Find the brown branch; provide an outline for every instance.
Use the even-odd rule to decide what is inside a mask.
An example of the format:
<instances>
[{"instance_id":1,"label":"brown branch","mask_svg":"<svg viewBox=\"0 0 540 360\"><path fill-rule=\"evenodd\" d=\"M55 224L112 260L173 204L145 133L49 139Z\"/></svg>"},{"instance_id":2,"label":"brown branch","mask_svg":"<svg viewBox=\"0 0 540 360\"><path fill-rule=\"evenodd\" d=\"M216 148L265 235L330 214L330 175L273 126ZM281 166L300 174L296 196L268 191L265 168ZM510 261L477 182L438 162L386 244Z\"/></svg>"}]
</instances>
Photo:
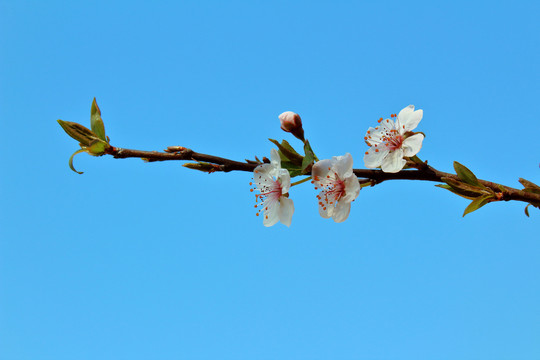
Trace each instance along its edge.
<instances>
[{"instance_id":1,"label":"brown branch","mask_svg":"<svg viewBox=\"0 0 540 360\"><path fill-rule=\"evenodd\" d=\"M111 147L106 150L106 154L112 155L115 158L140 158L149 162L174 160L187 161L197 161L219 165L211 172L218 171L228 172L233 171L241 171L252 172L259 163L252 161L240 162L220 157L198 153L186 148L178 146L166 148L165 152L136 150ZM419 164L409 163L417 170L405 170L395 173L386 173L381 170L357 169L352 170L358 178L368 179L373 182L373 185L389 180L413 180L430 181L444 183L443 178L449 178L460 181L457 175L439 171L430 166L425 163ZM480 183L498 194L498 200L503 201L515 200L533 204L535 206L540 206L540 194L532 193L484 180L479 180Z\"/></svg>"},{"instance_id":2,"label":"brown branch","mask_svg":"<svg viewBox=\"0 0 540 360\"><path fill-rule=\"evenodd\" d=\"M140 158L146 161L150 162L174 160L179 160L188 161L190 160L206 162L221 165L216 171L230 172L231 171L245 171L252 172L258 164L245 163L210 155L198 153L186 148L177 146L173 147L170 147L163 152L126 149L115 147L111 147L105 152L115 158Z\"/></svg>"}]
</instances>

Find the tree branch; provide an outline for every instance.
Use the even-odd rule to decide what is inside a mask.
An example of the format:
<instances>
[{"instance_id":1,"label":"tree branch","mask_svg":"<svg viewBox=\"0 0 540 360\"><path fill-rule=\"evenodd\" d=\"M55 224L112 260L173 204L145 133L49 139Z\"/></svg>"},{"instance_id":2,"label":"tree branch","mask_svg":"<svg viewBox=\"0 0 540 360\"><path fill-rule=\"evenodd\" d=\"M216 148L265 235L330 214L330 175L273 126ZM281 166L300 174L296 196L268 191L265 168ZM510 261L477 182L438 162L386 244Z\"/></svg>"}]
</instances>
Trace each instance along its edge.
<instances>
[{"instance_id":1,"label":"tree branch","mask_svg":"<svg viewBox=\"0 0 540 360\"><path fill-rule=\"evenodd\" d=\"M193 161L210 163L217 165L209 172L221 171L225 172L236 171L240 171L253 172L256 166L263 162L257 161L252 161L240 162L220 157L195 152L190 149L178 146L172 146L167 148L165 152L136 150L120 148L110 146L105 153L111 155L115 158L140 158L148 162L178 160L183 161ZM395 173L386 173L381 170L357 169L353 170L354 174L359 178L372 180L373 185L389 180L414 180L429 181L445 183L441 178L449 178L460 182L459 176L453 174L439 171L430 166L425 163L416 163L410 162L409 165L416 168L416 170L405 170ZM508 201L513 200L526 202L538 207L540 206L540 194L525 191L506 186L496 183L479 179L478 181L486 187L494 191L497 195L497 201Z\"/></svg>"}]
</instances>

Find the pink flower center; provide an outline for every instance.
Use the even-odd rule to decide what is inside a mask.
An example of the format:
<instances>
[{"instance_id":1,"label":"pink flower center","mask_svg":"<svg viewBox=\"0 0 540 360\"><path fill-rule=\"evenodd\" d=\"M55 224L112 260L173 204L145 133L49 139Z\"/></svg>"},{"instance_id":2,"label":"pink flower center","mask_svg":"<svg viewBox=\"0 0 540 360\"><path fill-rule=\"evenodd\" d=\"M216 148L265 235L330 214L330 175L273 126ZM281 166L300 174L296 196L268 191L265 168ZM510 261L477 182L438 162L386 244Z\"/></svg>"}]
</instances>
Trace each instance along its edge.
<instances>
[{"instance_id":1,"label":"pink flower center","mask_svg":"<svg viewBox=\"0 0 540 360\"><path fill-rule=\"evenodd\" d=\"M327 206L335 206L340 199L345 195L345 185L344 181L340 179L339 175L334 171L334 177L327 175L326 179L320 179L318 176L314 177L314 182L317 182L322 191L322 194L317 195L317 198L321 207L326 210ZM316 185L315 190L319 189Z\"/></svg>"},{"instance_id":2,"label":"pink flower center","mask_svg":"<svg viewBox=\"0 0 540 360\"><path fill-rule=\"evenodd\" d=\"M256 214L258 217L261 211L265 211L265 212L277 202L279 202L282 195L282 187L281 183L277 180L272 180L267 183L266 178L261 185L259 182L259 188L253 188L249 191L259 190L261 194L255 194L256 200L255 208L257 208L257 212ZM262 176L256 175L260 178ZM269 217L265 214L266 218ZM251 182L250 185L254 185ZM260 203L257 202L260 200Z\"/></svg>"},{"instance_id":3,"label":"pink flower center","mask_svg":"<svg viewBox=\"0 0 540 360\"><path fill-rule=\"evenodd\" d=\"M390 151L394 151L402 147L403 141L404 141L403 137L397 130L393 129L392 130L388 130L382 133L382 139L383 143Z\"/></svg>"}]
</instances>

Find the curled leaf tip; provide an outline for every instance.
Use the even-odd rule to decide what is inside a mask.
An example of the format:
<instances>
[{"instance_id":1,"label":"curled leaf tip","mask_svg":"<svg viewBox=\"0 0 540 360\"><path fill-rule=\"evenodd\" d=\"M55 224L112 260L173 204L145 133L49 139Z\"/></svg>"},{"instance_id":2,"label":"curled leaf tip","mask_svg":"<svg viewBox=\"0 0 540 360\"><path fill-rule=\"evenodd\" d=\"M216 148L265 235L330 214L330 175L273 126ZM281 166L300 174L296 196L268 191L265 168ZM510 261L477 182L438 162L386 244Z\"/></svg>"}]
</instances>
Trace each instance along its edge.
<instances>
[{"instance_id":1,"label":"curled leaf tip","mask_svg":"<svg viewBox=\"0 0 540 360\"><path fill-rule=\"evenodd\" d=\"M73 165L73 160L74 156L82 152L85 152L85 149L80 149L76 151L75 151L71 156L69 160L69 166L71 170L79 174L83 174L83 172L80 172L75 169Z\"/></svg>"},{"instance_id":2,"label":"curled leaf tip","mask_svg":"<svg viewBox=\"0 0 540 360\"><path fill-rule=\"evenodd\" d=\"M526 216L529 217L530 217L529 213L528 208L531 204L529 204L525 207L524 211Z\"/></svg>"}]
</instances>

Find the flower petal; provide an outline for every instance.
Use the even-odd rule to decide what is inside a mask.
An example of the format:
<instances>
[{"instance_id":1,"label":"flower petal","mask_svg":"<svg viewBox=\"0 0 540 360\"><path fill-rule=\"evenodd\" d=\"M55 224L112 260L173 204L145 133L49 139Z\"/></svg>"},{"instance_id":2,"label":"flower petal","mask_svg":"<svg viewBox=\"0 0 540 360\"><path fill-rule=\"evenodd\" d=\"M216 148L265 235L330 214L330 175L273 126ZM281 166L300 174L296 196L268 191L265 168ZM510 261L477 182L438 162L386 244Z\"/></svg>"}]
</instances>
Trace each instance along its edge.
<instances>
[{"instance_id":1,"label":"flower petal","mask_svg":"<svg viewBox=\"0 0 540 360\"><path fill-rule=\"evenodd\" d=\"M291 184L289 171L285 169L279 169L279 172L277 176L277 179L281 185L282 190L282 194L285 194L289 191Z\"/></svg>"},{"instance_id":2,"label":"flower petal","mask_svg":"<svg viewBox=\"0 0 540 360\"><path fill-rule=\"evenodd\" d=\"M294 205L292 200L286 197L282 196L280 199L280 204L278 212L279 214L279 221L285 225L289 227L291 224L292 218L294 211Z\"/></svg>"},{"instance_id":3,"label":"flower petal","mask_svg":"<svg viewBox=\"0 0 540 360\"><path fill-rule=\"evenodd\" d=\"M280 203L277 201L270 201L266 200L264 203L263 221L263 225L267 227L269 227L275 225L279 220L279 211Z\"/></svg>"},{"instance_id":4,"label":"flower petal","mask_svg":"<svg viewBox=\"0 0 540 360\"><path fill-rule=\"evenodd\" d=\"M349 202L339 201L337 205L334 210L333 216L332 217L335 222L339 223L344 221L348 218L350 211L351 207L351 203Z\"/></svg>"},{"instance_id":5,"label":"flower petal","mask_svg":"<svg viewBox=\"0 0 540 360\"><path fill-rule=\"evenodd\" d=\"M280 169L281 167L281 159L277 150L275 149L271 149L271 165L276 169Z\"/></svg>"},{"instance_id":6,"label":"flower petal","mask_svg":"<svg viewBox=\"0 0 540 360\"><path fill-rule=\"evenodd\" d=\"M392 119L386 119L382 121L380 125L380 130L377 131L384 132L396 129L396 125Z\"/></svg>"},{"instance_id":7,"label":"flower petal","mask_svg":"<svg viewBox=\"0 0 540 360\"><path fill-rule=\"evenodd\" d=\"M398 172L403 169L406 162L403 158L403 149L398 149L389 153L384 159L382 163L382 171L389 173L394 173Z\"/></svg>"},{"instance_id":8,"label":"flower petal","mask_svg":"<svg viewBox=\"0 0 540 360\"><path fill-rule=\"evenodd\" d=\"M341 156L334 157L333 159L335 159L334 168L338 175L339 175L340 179L343 179L352 175L352 171L353 161L352 157L350 153L346 153L345 155Z\"/></svg>"},{"instance_id":9,"label":"flower petal","mask_svg":"<svg viewBox=\"0 0 540 360\"><path fill-rule=\"evenodd\" d=\"M319 161L313 165L312 170L312 176L315 181L318 182L323 179L325 179L328 174L334 163L334 159L327 159Z\"/></svg>"},{"instance_id":10,"label":"flower petal","mask_svg":"<svg viewBox=\"0 0 540 360\"><path fill-rule=\"evenodd\" d=\"M410 131L416 128L418 124L421 120L423 115L423 110L418 110L414 111L414 105L410 105L403 109L402 109L398 115L398 120L399 124L398 125L401 129L404 125L404 131Z\"/></svg>"},{"instance_id":11,"label":"flower petal","mask_svg":"<svg viewBox=\"0 0 540 360\"><path fill-rule=\"evenodd\" d=\"M374 144L380 144L382 141L382 132L379 127L376 129L372 127L370 127L367 132L365 136L365 140L368 144L368 146L372 146Z\"/></svg>"},{"instance_id":12,"label":"flower petal","mask_svg":"<svg viewBox=\"0 0 540 360\"><path fill-rule=\"evenodd\" d=\"M270 164L264 164L257 166L254 171L254 180L255 184L260 191L263 187L267 187L271 185L271 184L274 180L271 173L274 172L274 167Z\"/></svg>"},{"instance_id":13,"label":"flower petal","mask_svg":"<svg viewBox=\"0 0 540 360\"><path fill-rule=\"evenodd\" d=\"M319 212L322 218L329 218L332 216L334 209L334 207L333 206L329 206L325 203L323 201L319 201ZM318 198L324 199L325 193L323 190L321 193L320 191Z\"/></svg>"},{"instance_id":14,"label":"flower petal","mask_svg":"<svg viewBox=\"0 0 540 360\"><path fill-rule=\"evenodd\" d=\"M424 137L424 135L419 133L405 139L402 146L403 151L405 156L414 156L420 151Z\"/></svg>"},{"instance_id":15,"label":"flower petal","mask_svg":"<svg viewBox=\"0 0 540 360\"><path fill-rule=\"evenodd\" d=\"M384 148L378 149L374 148L376 147L372 147L368 149L367 154L364 155L364 161L365 167L370 168L376 168L381 166L385 157L388 155L389 152L390 151ZM378 150L380 151L375 151Z\"/></svg>"},{"instance_id":16,"label":"flower petal","mask_svg":"<svg viewBox=\"0 0 540 360\"><path fill-rule=\"evenodd\" d=\"M343 202L349 202L349 203L358 197L361 188L357 177L353 174L353 175L349 177L344 180L345 186L345 196L344 196L340 199L340 203Z\"/></svg>"}]
</instances>

